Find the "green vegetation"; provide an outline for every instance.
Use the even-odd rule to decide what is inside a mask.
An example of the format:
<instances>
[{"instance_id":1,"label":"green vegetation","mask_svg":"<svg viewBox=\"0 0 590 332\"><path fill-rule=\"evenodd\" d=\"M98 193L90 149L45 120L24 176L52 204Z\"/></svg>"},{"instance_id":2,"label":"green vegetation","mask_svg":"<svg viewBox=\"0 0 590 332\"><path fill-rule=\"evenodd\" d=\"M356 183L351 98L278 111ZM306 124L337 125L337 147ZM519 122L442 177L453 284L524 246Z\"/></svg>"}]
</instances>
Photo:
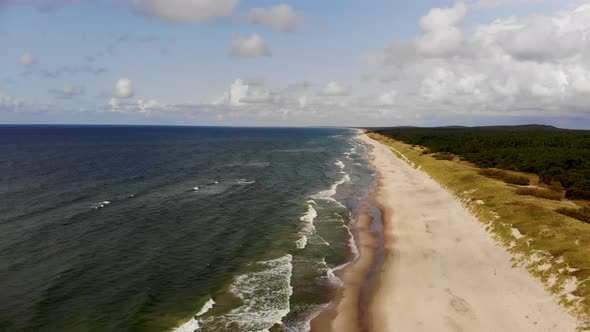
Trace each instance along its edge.
<instances>
[{"instance_id":1,"label":"green vegetation","mask_svg":"<svg viewBox=\"0 0 590 332\"><path fill-rule=\"evenodd\" d=\"M560 182L566 190L566 197L574 199L590 199L590 131L566 130L548 126L531 125L527 126L497 127L478 127L474 128L458 127L426 128L403 127L375 129L374 131L411 145L418 145L426 147L431 153L452 153L483 168L497 168L537 174L544 183Z\"/></svg>"},{"instance_id":2,"label":"green vegetation","mask_svg":"<svg viewBox=\"0 0 590 332\"><path fill-rule=\"evenodd\" d=\"M504 176L489 177L490 173L499 174L489 170L483 171L472 163L456 157L451 161L434 159L432 154L424 152L429 149L419 145L408 144L374 132L368 132L370 137L392 148L393 153L400 154L415 166L419 167L452 192L464 203L485 226L488 231L514 255L514 264L524 267L545 284L546 288L557 296L562 304L583 321L583 330L590 330L590 223L579 221L578 217L584 213L586 219L590 216L590 209L572 209L572 202L565 200L554 200L543 197L549 192L563 197L563 188L556 181L546 185L547 188L538 188L541 179L535 175L513 171L499 171L504 173L527 178L534 187L524 187L504 182ZM435 144L430 149L435 150ZM527 189L539 189L533 191Z\"/></svg>"}]
</instances>

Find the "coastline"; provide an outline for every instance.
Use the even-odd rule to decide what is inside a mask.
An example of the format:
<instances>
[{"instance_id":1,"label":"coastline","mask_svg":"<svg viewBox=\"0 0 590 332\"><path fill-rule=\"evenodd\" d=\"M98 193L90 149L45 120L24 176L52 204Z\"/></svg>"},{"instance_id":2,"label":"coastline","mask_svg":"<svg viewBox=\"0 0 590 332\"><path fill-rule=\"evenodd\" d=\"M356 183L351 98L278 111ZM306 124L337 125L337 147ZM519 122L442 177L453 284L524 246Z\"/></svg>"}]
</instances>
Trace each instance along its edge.
<instances>
[{"instance_id":1,"label":"coastline","mask_svg":"<svg viewBox=\"0 0 590 332\"><path fill-rule=\"evenodd\" d=\"M353 259L340 267L334 269L334 273L341 280L342 285L335 290L332 301L310 321L311 332L335 331L352 332L369 330L371 324L368 311L377 282L384 256L383 230L381 212L374 197L376 192L379 173L371 163L370 165L375 170L375 178L364 201L355 212L355 216L348 226L350 232L353 239L350 250L357 252ZM358 131L356 139L363 142L368 148L365 158L370 160L373 147L359 138L362 132Z\"/></svg>"},{"instance_id":2,"label":"coastline","mask_svg":"<svg viewBox=\"0 0 590 332\"><path fill-rule=\"evenodd\" d=\"M485 228L455 197L422 171L413 167L392 152L390 148L362 134L361 139L372 146L372 163L380 172L379 184L375 197L383 213L386 256L376 291L370 306L370 320L379 324L373 326L375 331L387 331L392 329L408 331L575 331L578 323L525 269L512 267L512 255L494 241Z\"/></svg>"},{"instance_id":3,"label":"coastline","mask_svg":"<svg viewBox=\"0 0 590 332\"><path fill-rule=\"evenodd\" d=\"M333 303L312 321L312 331L456 331L576 331L578 323L530 273L521 267L513 267L513 256L485 230L485 226L449 192L424 172L411 166L388 147L370 138L360 130L357 138L371 147L368 158L376 171L376 187L369 197L369 201L380 210L383 240L382 251L384 256L381 263L375 261L378 250L375 234L362 231L374 221L365 205L354 228L360 256L338 273L344 285ZM378 275L371 277L370 270L378 265ZM373 281L374 290L365 287Z\"/></svg>"}]
</instances>

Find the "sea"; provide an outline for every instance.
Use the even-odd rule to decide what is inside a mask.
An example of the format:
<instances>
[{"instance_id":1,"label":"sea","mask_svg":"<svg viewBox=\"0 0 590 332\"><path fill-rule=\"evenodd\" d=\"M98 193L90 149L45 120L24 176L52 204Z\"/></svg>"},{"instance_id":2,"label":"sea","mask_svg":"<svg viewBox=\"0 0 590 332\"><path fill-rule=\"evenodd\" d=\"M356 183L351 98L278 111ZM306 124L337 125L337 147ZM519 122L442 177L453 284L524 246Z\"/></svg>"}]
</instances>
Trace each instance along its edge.
<instances>
[{"instance_id":1,"label":"sea","mask_svg":"<svg viewBox=\"0 0 590 332\"><path fill-rule=\"evenodd\" d=\"M0 331L309 331L309 321L326 306L341 283L333 272L356 258L355 235L350 230L355 221L357 208L365 203L374 183L374 172L366 158L367 147L357 140L355 130L334 128L240 128L149 126L49 126L1 125L0 130Z\"/></svg>"}]
</instances>

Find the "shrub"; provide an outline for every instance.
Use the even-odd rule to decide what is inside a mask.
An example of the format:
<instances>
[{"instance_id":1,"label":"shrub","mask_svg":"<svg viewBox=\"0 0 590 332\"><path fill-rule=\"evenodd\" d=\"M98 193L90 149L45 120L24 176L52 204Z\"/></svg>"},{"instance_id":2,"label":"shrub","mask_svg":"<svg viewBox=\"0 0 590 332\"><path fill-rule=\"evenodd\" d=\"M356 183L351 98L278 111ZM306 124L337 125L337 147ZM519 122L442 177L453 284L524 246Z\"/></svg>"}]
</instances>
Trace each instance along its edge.
<instances>
[{"instance_id":1,"label":"shrub","mask_svg":"<svg viewBox=\"0 0 590 332\"><path fill-rule=\"evenodd\" d=\"M587 207L583 208L560 208L555 211L559 213L579 220L588 223L590 223L590 207Z\"/></svg>"},{"instance_id":2,"label":"shrub","mask_svg":"<svg viewBox=\"0 0 590 332\"><path fill-rule=\"evenodd\" d=\"M550 190L538 188L520 187L522 188L517 188L516 193L519 195L528 195L541 198L553 200L561 200L562 196L560 193Z\"/></svg>"},{"instance_id":3,"label":"shrub","mask_svg":"<svg viewBox=\"0 0 590 332\"><path fill-rule=\"evenodd\" d=\"M571 187L567 192L567 197L573 199L577 199L590 200L590 189L585 188L581 187Z\"/></svg>"},{"instance_id":4,"label":"shrub","mask_svg":"<svg viewBox=\"0 0 590 332\"><path fill-rule=\"evenodd\" d=\"M438 160L446 160L451 161L454 159L454 155L453 155L449 153L444 152L440 153L437 153L433 154L433 158L437 159Z\"/></svg>"},{"instance_id":5,"label":"shrub","mask_svg":"<svg viewBox=\"0 0 590 332\"><path fill-rule=\"evenodd\" d=\"M483 169L479 171L479 174L492 178L500 180L510 184L523 185L530 185L530 179L524 176L514 175L504 171L493 169Z\"/></svg>"}]
</instances>

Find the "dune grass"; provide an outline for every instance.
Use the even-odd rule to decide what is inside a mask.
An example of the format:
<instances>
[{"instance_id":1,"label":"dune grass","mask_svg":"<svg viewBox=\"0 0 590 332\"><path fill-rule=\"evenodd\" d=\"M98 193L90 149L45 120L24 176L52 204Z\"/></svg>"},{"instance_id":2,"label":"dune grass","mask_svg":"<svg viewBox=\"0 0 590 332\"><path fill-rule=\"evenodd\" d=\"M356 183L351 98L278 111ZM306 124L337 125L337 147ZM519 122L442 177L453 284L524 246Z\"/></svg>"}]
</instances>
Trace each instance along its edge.
<instances>
[{"instance_id":1,"label":"dune grass","mask_svg":"<svg viewBox=\"0 0 590 332\"><path fill-rule=\"evenodd\" d=\"M478 173L482 175L496 179L501 180L509 184L522 185L530 185L530 179L525 176L517 175L504 171L496 169L481 169Z\"/></svg>"},{"instance_id":2,"label":"dune grass","mask_svg":"<svg viewBox=\"0 0 590 332\"><path fill-rule=\"evenodd\" d=\"M456 158L452 160L437 160L430 154L425 153L425 148L418 146L412 146L369 131L370 137L390 147L397 155L402 154L415 167L419 167L457 196L486 226L488 231L514 255L514 265L523 266L546 285L547 289L557 296L562 304L585 323L582 329L590 331L590 224L581 221L556 211L575 207L574 203L564 200L553 200L535 195L523 195L522 187L504 182L505 178L482 175L482 170L469 163ZM511 172L512 175L522 176L539 185L537 176L529 174Z\"/></svg>"},{"instance_id":3,"label":"dune grass","mask_svg":"<svg viewBox=\"0 0 590 332\"><path fill-rule=\"evenodd\" d=\"M588 207L578 208L560 208L555 211L559 213L579 220L588 223L590 223L590 207L586 206Z\"/></svg>"},{"instance_id":4,"label":"dune grass","mask_svg":"<svg viewBox=\"0 0 590 332\"><path fill-rule=\"evenodd\" d=\"M563 194L560 193L552 190L540 188L523 187L521 188L517 188L515 192L519 195L527 195L546 199L555 200L560 200L563 198Z\"/></svg>"}]
</instances>

